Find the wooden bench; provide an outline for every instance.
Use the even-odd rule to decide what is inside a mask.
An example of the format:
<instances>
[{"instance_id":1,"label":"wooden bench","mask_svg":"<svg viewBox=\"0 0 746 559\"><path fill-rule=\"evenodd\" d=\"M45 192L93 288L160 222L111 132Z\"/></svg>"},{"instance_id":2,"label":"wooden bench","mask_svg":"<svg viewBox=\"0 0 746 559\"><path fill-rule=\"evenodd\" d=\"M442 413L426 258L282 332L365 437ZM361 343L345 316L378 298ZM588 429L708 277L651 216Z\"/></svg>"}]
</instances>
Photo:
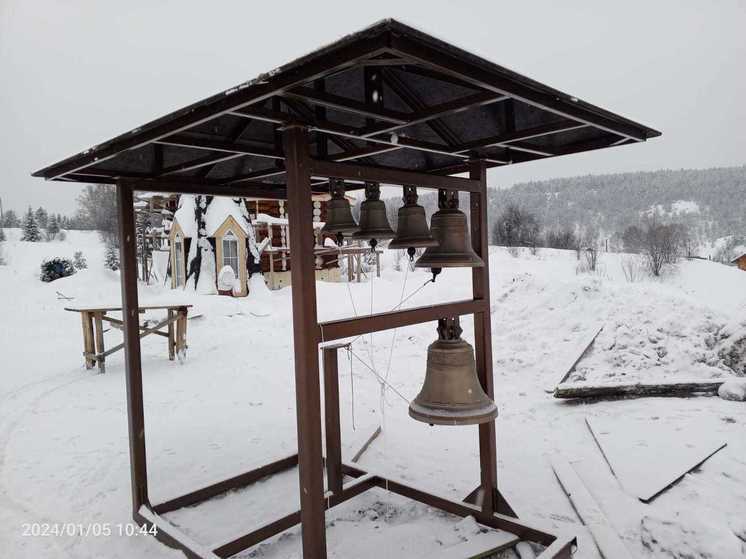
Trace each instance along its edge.
<instances>
[{"instance_id":1,"label":"wooden bench","mask_svg":"<svg viewBox=\"0 0 746 559\"><path fill-rule=\"evenodd\" d=\"M109 322L116 329L122 329L123 320L106 315L110 312L121 312L122 307L65 307L66 311L81 313L82 322L85 366L90 370L97 362L100 374L105 372L105 360L107 356L124 348L124 343L119 344L107 350L104 345L104 336L103 321ZM138 307L139 313L143 314L146 310L165 310L167 314L166 318L153 326L139 326L140 334L140 339L152 334L168 338L168 350L169 360L174 360L176 355L182 360L186 349L187 314L192 305L151 305Z\"/></svg>"}]
</instances>

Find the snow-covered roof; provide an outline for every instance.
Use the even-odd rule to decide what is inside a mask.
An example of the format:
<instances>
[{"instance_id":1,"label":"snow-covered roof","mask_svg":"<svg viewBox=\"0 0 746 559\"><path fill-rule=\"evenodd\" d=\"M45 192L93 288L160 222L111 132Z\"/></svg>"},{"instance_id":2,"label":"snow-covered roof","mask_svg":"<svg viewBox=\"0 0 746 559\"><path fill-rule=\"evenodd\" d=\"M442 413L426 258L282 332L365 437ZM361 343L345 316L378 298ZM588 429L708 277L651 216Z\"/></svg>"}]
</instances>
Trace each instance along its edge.
<instances>
[{"instance_id":1,"label":"snow-covered roof","mask_svg":"<svg viewBox=\"0 0 746 559\"><path fill-rule=\"evenodd\" d=\"M730 263L735 263L742 258L746 257L746 252L742 252L739 256L737 256L730 261Z\"/></svg>"},{"instance_id":2,"label":"snow-covered roof","mask_svg":"<svg viewBox=\"0 0 746 559\"><path fill-rule=\"evenodd\" d=\"M243 202L238 203L232 198L219 196L212 199L204 214L206 235L211 238L229 217L233 217L239 228L248 235L247 211ZM179 225L185 237L197 237L197 224L195 218L196 197L192 195L182 195L179 200L179 207L174 215L174 219Z\"/></svg>"},{"instance_id":3,"label":"snow-covered roof","mask_svg":"<svg viewBox=\"0 0 746 559\"><path fill-rule=\"evenodd\" d=\"M210 237L214 236L216 232L224 223L228 217L233 217L236 222L244 234L248 234L248 224L246 218L247 214L245 205L242 200L239 204L231 198L219 196L213 198L205 214L206 235Z\"/></svg>"}]
</instances>

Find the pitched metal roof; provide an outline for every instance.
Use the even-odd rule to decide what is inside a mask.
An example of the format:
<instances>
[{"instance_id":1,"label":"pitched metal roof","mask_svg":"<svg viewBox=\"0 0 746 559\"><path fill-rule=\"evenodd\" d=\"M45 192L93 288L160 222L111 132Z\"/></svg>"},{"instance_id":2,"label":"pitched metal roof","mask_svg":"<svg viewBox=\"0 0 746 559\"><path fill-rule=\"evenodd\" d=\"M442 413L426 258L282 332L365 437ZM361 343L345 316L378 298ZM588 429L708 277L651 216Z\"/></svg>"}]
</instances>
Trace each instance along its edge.
<instances>
[{"instance_id":1,"label":"pitched metal roof","mask_svg":"<svg viewBox=\"0 0 746 559\"><path fill-rule=\"evenodd\" d=\"M46 179L79 182L114 182L119 178L179 180L254 188L254 193L285 187L281 128L297 122L308 126L312 158L442 174L463 171L467 160L482 159L490 166L499 166L608 147L637 143L661 133L530 79L389 18L343 38L275 70L162 117L34 173Z\"/></svg>"}]
</instances>

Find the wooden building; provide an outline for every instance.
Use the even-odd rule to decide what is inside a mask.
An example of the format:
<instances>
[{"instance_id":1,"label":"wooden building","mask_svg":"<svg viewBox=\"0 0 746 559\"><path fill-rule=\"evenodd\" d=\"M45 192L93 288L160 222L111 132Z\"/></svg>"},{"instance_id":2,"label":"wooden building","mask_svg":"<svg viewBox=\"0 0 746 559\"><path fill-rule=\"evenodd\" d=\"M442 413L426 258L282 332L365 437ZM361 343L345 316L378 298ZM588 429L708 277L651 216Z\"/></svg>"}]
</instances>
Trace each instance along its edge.
<instances>
[{"instance_id":1,"label":"wooden building","mask_svg":"<svg viewBox=\"0 0 746 559\"><path fill-rule=\"evenodd\" d=\"M731 264L735 264L739 269L746 271L746 252L744 252L744 253L737 257L732 260L731 259Z\"/></svg>"},{"instance_id":2,"label":"wooden building","mask_svg":"<svg viewBox=\"0 0 746 559\"><path fill-rule=\"evenodd\" d=\"M190 263L196 254L196 248L191 245L199 236L200 227L195 219L198 203L205 203L203 230L202 235L210 245L211 270L210 281L215 282L214 291L220 291L217 282L220 272L227 266L232 269L236 282L233 294L237 296L249 295L249 278L253 272L261 272L269 289L277 289L290 285L291 258L288 243L289 236L288 219L284 200L214 198L197 202L194 196L184 195L180 199L168 232L170 259L168 276L172 288L184 288L189 282L191 272ZM328 244L321 233L326 213L325 207L330 195L318 194L313 197L313 221L315 236L314 241L316 252L316 280L340 281L339 257L334 250L323 249Z\"/></svg>"}]
</instances>

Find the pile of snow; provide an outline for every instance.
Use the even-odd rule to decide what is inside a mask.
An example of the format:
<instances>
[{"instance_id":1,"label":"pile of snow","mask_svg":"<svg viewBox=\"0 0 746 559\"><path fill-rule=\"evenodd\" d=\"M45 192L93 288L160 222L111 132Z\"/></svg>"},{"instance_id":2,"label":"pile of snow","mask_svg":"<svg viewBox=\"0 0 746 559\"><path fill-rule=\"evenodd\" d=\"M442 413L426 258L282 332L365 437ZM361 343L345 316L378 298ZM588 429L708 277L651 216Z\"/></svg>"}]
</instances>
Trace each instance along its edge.
<instances>
[{"instance_id":1,"label":"pile of snow","mask_svg":"<svg viewBox=\"0 0 746 559\"><path fill-rule=\"evenodd\" d=\"M725 400L740 401L746 401L746 379L738 378L740 379L731 379L723 383L718 390L718 395Z\"/></svg>"}]
</instances>

